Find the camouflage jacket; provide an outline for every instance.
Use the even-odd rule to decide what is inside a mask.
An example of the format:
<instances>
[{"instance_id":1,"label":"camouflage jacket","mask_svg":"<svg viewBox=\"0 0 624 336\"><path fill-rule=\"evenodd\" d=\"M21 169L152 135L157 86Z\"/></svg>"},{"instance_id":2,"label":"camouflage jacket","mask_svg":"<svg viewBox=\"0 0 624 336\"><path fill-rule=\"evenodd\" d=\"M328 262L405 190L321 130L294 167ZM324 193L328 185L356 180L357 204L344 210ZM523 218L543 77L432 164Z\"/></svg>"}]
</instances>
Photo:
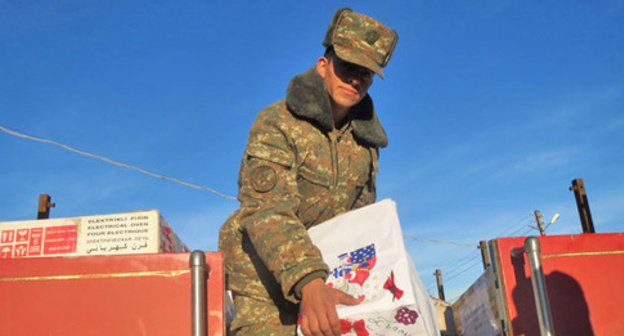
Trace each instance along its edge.
<instances>
[{"instance_id":1,"label":"camouflage jacket","mask_svg":"<svg viewBox=\"0 0 624 336\"><path fill-rule=\"evenodd\" d=\"M289 84L286 99L276 102L260 112L250 131L238 178L240 209L234 212L220 230L219 248L223 253L229 288L237 294L274 302L278 305L286 300L296 304L299 300L293 289L298 282L308 275L321 272L326 278L328 271L319 251L310 240L307 229L339 214L375 202L375 174L377 170L378 147L384 147L387 143L386 135L376 116L371 98L367 95L361 102L350 110L348 120L341 129L335 129L328 95L322 79L312 67L304 73L294 77Z\"/></svg>"}]
</instances>

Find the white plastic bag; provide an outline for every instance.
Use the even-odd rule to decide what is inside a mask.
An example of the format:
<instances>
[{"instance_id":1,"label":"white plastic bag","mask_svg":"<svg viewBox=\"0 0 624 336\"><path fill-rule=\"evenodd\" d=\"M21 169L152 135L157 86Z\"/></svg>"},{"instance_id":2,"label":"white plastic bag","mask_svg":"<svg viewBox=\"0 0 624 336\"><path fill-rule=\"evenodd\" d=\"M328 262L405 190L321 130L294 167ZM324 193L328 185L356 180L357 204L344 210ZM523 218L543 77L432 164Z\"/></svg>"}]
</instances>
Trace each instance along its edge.
<instances>
[{"instance_id":1,"label":"white plastic bag","mask_svg":"<svg viewBox=\"0 0 624 336\"><path fill-rule=\"evenodd\" d=\"M354 306L341 306L337 307L344 335L387 335L428 335L436 336L440 334L434 307L404 246L402 234L394 201L387 199L371 205L343 214L309 229L310 238L321 251L324 260L330 268L330 275L326 282L328 286L341 290L361 300L361 304Z\"/></svg>"}]
</instances>

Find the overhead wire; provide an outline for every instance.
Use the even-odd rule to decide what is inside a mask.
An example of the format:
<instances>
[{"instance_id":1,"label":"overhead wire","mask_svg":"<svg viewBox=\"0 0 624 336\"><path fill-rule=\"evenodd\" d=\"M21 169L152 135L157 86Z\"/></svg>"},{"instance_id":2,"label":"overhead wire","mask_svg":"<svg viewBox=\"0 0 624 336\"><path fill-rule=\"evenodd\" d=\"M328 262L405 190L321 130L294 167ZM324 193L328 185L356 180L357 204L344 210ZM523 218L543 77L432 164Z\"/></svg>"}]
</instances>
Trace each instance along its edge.
<instances>
[{"instance_id":1,"label":"overhead wire","mask_svg":"<svg viewBox=\"0 0 624 336\"><path fill-rule=\"evenodd\" d=\"M522 236L525 236L527 235L532 231L536 230L530 227L528 227L524 232L523 230Z\"/></svg>"},{"instance_id":2,"label":"overhead wire","mask_svg":"<svg viewBox=\"0 0 624 336\"><path fill-rule=\"evenodd\" d=\"M428 239L410 235L404 235L404 238L417 241L434 243L439 244L444 244L457 246L464 247L475 247L475 245L471 244L455 242L446 240L442 240Z\"/></svg>"},{"instance_id":3,"label":"overhead wire","mask_svg":"<svg viewBox=\"0 0 624 336\"><path fill-rule=\"evenodd\" d=\"M472 263L476 260L481 260L480 256L477 252L476 254L473 254L469 255L469 258L464 258L464 260L456 263L456 264L445 269L444 272L445 275L452 275L467 264Z\"/></svg>"},{"instance_id":4,"label":"overhead wire","mask_svg":"<svg viewBox=\"0 0 624 336\"><path fill-rule=\"evenodd\" d=\"M527 228L528 228L530 233L531 228L528 226L531 221L529 221L524 223L523 224L523 225L518 227L517 229L507 235L508 236L514 236L520 232L527 232Z\"/></svg>"},{"instance_id":5,"label":"overhead wire","mask_svg":"<svg viewBox=\"0 0 624 336\"><path fill-rule=\"evenodd\" d=\"M531 212L520 219L516 221L511 225L500 231L500 233L496 236L498 237L503 236L510 235L509 230L516 229L519 225L527 222L525 221L533 215Z\"/></svg>"},{"instance_id":6,"label":"overhead wire","mask_svg":"<svg viewBox=\"0 0 624 336\"><path fill-rule=\"evenodd\" d=\"M404 235L404 239L408 240L412 240L422 242L435 243L433 244L451 245L461 247L465 247L476 248L477 245L465 243L456 242L447 240L441 240L422 238L417 236L409 235ZM430 290L432 286L437 286L434 279L426 282L425 287ZM469 253L466 257L472 257ZM460 260L460 262L464 260L465 257Z\"/></svg>"},{"instance_id":7,"label":"overhead wire","mask_svg":"<svg viewBox=\"0 0 624 336\"><path fill-rule=\"evenodd\" d=\"M27 135L4 127L0 125L0 130L8 134L18 137L34 141L51 144L81 155L90 157L101 160L110 164L134 170L147 175L161 179L168 180L191 188L208 191L218 196L228 199L235 200L236 198L218 191L212 188L183 181L179 179L155 173L142 168L116 161L102 156L76 149L64 144L51 140ZM445 240L429 239L410 235L406 235L404 238L417 241L458 246L463 247L474 247L476 245ZM511 228L518 224L514 224L513 226L506 228L503 232ZM521 221L527 218L525 216ZM517 230L512 232L514 233L518 231Z\"/></svg>"},{"instance_id":8,"label":"overhead wire","mask_svg":"<svg viewBox=\"0 0 624 336\"><path fill-rule=\"evenodd\" d=\"M473 269L479 262L479 260L474 260L469 263L464 264L466 267L454 275L448 276L448 273L443 277L444 285L449 285L447 284L452 283L457 280L459 276ZM436 292L437 286L437 279L433 283L429 282L425 287L428 292L433 296ZM454 302L458 296L448 302Z\"/></svg>"},{"instance_id":9,"label":"overhead wire","mask_svg":"<svg viewBox=\"0 0 624 336\"><path fill-rule=\"evenodd\" d=\"M116 161L99 155L76 149L61 143L51 140L32 136L11 130L0 125L0 130L8 134L21 138L43 143L51 144L81 155L93 158L118 166L134 170L152 177L170 181L188 187L195 189L208 191L220 197L227 199L235 200L236 198L218 191L212 188L187 182L176 178L155 173L142 168ZM473 267L478 264L478 254L469 253L452 266L445 270L446 283L451 282ZM474 248L478 247L477 245L446 240L430 239L409 235L405 235L405 239L438 244L449 245ZM517 221L516 223L504 229L498 236L507 235L512 236L524 229L523 234L530 232L533 229L522 226L512 231L506 232L519 224ZM437 287L437 282L427 283L426 288L432 291ZM525 221L532 214L530 214L519 220L520 224Z\"/></svg>"},{"instance_id":10,"label":"overhead wire","mask_svg":"<svg viewBox=\"0 0 624 336\"><path fill-rule=\"evenodd\" d=\"M447 269L454 269L460 266L457 266L477 257L478 255L477 248L475 248L475 250L468 253L456 261L455 264L448 266Z\"/></svg>"},{"instance_id":11,"label":"overhead wire","mask_svg":"<svg viewBox=\"0 0 624 336\"><path fill-rule=\"evenodd\" d=\"M447 284L458 278L462 274L466 272L476 265L478 265L481 260L479 253L475 252L468 253L468 254L462 257L454 264L448 267L443 270L444 280ZM527 231L527 229L532 230L524 224L527 224L527 219L533 215L529 213L511 225L502 230L494 237L507 236L512 236L517 233L522 231L524 235ZM434 278L427 282L426 282L425 288L433 292L437 286L437 280ZM452 242L451 245L462 246L470 246L479 247L474 245ZM450 243L447 241L439 241L438 243ZM429 241L422 239L414 239L418 240ZM508 230L515 229L512 231Z\"/></svg>"},{"instance_id":12,"label":"overhead wire","mask_svg":"<svg viewBox=\"0 0 624 336\"><path fill-rule=\"evenodd\" d=\"M477 264L476 260L479 260L479 253L470 253L461 259L454 265L450 267L444 274L453 274L455 271L468 263ZM528 214L517 221L513 225L508 227L501 231L502 232L496 236L501 236L505 232L510 229L521 224L526 224L526 219L532 215ZM521 226L512 232L514 233L519 232L526 228L525 226Z\"/></svg>"},{"instance_id":13,"label":"overhead wire","mask_svg":"<svg viewBox=\"0 0 624 336\"><path fill-rule=\"evenodd\" d=\"M475 266L479 264L480 260L473 260L470 264L466 264L467 266L463 269L460 271L459 271L451 276L449 276L445 277L445 282L447 283L451 282L455 279L460 275L466 272L471 269Z\"/></svg>"},{"instance_id":14,"label":"overhead wire","mask_svg":"<svg viewBox=\"0 0 624 336\"><path fill-rule=\"evenodd\" d=\"M452 241L444 240L440 240L421 238L416 236L408 235L404 235L405 239L438 244L458 246L459 247L467 247L477 249L478 245L474 244L462 243ZM457 263L452 266L450 271L445 270L445 274L451 273L456 269L464 265L469 262L473 259L478 257L478 253L475 257L472 252L461 258ZM426 282L425 286L428 290L437 285L434 279Z\"/></svg>"},{"instance_id":15,"label":"overhead wire","mask_svg":"<svg viewBox=\"0 0 624 336\"><path fill-rule=\"evenodd\" d=\"M51 144L81 155L90 157L101 160L110 164L138 171L139 172L150 176L180 184L191 188L208 191L223 198L234 200L236 199L235 197L222 193L212 188L183 181L179 179L159 174L131 165L120 162L101 156L80 150L71 147L52 140L40 138L20 133L6 128L0 125L0 130L6 133L17 137L39 142Z\"/></svg>"},{"instance_id":16,"label":"overhead wire","mask_svg":"<svg viewBox=\"0 0 624 336\"><path fill-rule=\"evenodd\" d=\"M479 260L479 253L475 251L470 253L466 255L460 259L454 264L446 268L442 269L444 276L452 276L454 272L458 269L464 266L469 263L474 262L474 260ZM425 286L428 287L433 286L437 286L436 279L431 277L430 280L426 282Z\"/></svg>"}]
</instances>

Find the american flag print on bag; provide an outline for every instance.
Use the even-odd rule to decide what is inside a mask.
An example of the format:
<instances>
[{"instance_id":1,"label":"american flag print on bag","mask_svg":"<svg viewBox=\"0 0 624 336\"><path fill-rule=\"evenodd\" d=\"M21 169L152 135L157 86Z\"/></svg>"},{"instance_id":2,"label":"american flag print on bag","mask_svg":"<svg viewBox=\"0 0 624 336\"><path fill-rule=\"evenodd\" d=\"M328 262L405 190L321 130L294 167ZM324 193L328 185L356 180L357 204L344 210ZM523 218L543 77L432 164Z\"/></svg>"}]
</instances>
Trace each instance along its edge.
<instances>
[{"instance_id":1,"label":"american flag print on bag","mask_svg":"<svg viewBox=\"0 0 624 336\"><path fill-rule=\"evenodd\" d=\"M376 253L374 243L347 253L340 254L338 258L340 261L339 265L332 270L327 283L330 287L342 290L355 296L362 302L367 298L363 291L363 287L376 263Z\"/></svg>"},{"instance_id":2,"label":"american flag print on bag","mask_svg":"<svg viewBox=\"0 0 624 336\"><path fill-rule=\"evenodd\" d=\"M331 287L342 291L360 300L360 304L351 306L339 305L336 308L341 323L343 336L440 336L435 309L405 248L395 203L391 200L384 200L379 202L342 214L309 229L310 239L321 251L323 259L331 271L325 283ZM298 329L298 335L303 335Z\"/></svg>"}]
</instances>

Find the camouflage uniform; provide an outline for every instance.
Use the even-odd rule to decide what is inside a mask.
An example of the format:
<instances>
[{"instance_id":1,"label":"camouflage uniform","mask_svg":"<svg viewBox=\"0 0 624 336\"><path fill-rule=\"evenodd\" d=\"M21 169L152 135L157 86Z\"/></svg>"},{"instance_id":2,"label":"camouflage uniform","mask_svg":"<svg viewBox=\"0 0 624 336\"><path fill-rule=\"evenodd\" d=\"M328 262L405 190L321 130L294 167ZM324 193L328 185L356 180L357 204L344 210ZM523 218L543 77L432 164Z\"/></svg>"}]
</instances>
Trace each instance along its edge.
<instances>
[{"instance_id":1,"label":"camouflage uniform","mask_svg":"<svg viewBox=\"0 0 624 336\"><path fill-rule=\"evenodd\" d=\"M313 68L293 78L289 84L286 97L261 111L251 128L238 177L240 209L234 212L220 230L219 249L223 252L228 288L233 291L236 315L230 329L239 331L237 335L295 335L301 289L310 280L321 277L326 280L328 273L327 265L322 260L320 252L311 242L307 229L346 211L375 202L375 174L377 170L378 148L387 146L386 135L377 118L371 98L367 95L356 105L351 108L343 127L335 129L329 97L321 76Z\"/></svg>"}]
</instances>

